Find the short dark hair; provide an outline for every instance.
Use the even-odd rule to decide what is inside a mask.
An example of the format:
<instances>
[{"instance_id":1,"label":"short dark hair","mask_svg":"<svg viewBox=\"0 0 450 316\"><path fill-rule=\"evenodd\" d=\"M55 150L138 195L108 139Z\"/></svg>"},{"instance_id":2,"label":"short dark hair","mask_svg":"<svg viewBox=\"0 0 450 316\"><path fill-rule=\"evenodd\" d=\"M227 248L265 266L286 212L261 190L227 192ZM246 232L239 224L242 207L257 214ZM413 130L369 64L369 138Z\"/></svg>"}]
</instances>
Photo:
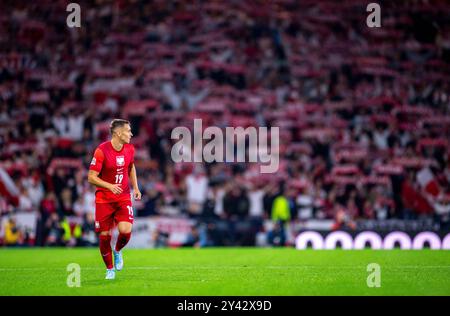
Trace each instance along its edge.
<instances>
[{"instance_id":1,"label":"short dark hair","mask_svg":"<svg viewBox=\"0 0 450 316\"><path fill-rule=\"evenodd\" d=\"M129 121L128 120L120 119L115 119L111 121L110 126L110 134L112 135L114 131L117 127L121 127L128 124L129 125L131 125Z\"/></svg>"}]
</instances>

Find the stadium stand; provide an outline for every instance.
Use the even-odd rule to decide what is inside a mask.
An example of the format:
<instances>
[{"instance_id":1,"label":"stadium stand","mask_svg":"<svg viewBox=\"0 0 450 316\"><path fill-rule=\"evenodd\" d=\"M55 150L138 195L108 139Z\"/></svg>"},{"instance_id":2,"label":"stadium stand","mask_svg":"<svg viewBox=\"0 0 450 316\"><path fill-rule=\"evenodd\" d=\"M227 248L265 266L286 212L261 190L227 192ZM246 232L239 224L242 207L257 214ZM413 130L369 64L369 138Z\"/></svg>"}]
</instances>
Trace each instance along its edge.
<instances>
[{"instance_id":1,"label":"stadium stand","mask_svg":"<svg viewBox=\"0 0 450 316\"><path fill-rule=\"evenodd\" d=\"M393 220L425 220L444 228L450 226L450 42L449 3L445 1L382 1L382 28L367 28L365 5L356 0L320 1L140 1L112 1L78 1L82 9L82 28L66 27L66 1L1 1L0 11L0 214L9 237L2 243L25 245L89 245L97 242L93 231L94 189L87 182L87 171L95 147L109 136L109 122L114 118L126 118L132 122L138 177L143 199L134 203L137 216L188 220L194 224L187 239L172 243L178 245L290 245L296 229L312 222L329 223L329 229L357 229L358 225ZM252 163L174 163L171 159L171 130L178 126L192 126L193 118L203 118L203 126L280 126L280 171L273 175L257 174ZM153 236L154 245L167 246L167 232L162 224ZM21 218L37 222L35 230L14 227L14 219Z\"/></svg>"}]
</instances>

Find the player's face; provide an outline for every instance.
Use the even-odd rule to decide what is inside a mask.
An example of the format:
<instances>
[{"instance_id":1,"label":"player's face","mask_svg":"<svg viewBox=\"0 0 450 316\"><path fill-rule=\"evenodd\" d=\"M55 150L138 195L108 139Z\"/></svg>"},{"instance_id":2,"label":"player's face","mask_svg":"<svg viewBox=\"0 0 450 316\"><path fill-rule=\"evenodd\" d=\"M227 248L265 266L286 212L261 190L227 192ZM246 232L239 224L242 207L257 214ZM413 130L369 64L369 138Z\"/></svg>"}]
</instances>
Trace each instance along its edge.
<instances>
[{"instance_id":1,"label":"player's face","mask_svg":"<svg viewBox=\"0 0 450 316\"><path fill-rule=\"evenodd\" d=\"M122 142L128 144L129 144L133 135L131 131L131 129L130 125L127 124L125 125L119 129L118 130L117 134Z\"/></svg>"}]
</instances>

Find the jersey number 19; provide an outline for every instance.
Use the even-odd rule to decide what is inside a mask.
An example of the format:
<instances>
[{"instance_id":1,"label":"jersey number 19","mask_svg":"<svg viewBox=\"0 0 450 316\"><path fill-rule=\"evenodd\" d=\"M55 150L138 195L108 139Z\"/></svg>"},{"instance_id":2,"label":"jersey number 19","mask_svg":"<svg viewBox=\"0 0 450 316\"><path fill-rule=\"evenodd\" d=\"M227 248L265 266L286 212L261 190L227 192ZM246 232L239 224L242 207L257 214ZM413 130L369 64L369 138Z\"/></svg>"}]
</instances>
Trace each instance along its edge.
<instances>
[{"instance_id":1,"label":"jersey number 19","mask_svg":"<svg viewBox=\"0 0 450 316\"><path fill-rule=\"evenodd\" d=\"M123 174L119 174L121 175L116 175L115 178L115 183L117 184L121 184L123 179Z\"/></svg>"}]
</instances>

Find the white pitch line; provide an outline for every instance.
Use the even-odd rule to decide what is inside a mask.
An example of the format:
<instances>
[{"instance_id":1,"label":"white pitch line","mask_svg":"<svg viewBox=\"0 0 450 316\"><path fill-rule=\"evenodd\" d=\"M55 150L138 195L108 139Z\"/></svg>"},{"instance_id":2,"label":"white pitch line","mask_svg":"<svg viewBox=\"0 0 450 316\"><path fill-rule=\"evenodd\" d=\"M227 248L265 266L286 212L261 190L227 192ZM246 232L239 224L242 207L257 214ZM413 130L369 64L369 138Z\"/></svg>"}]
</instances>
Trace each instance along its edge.
<instances>
[{"instance_id":1,"label":"white pitch line","mask_svg":"<svg viewBox=\"0 0 450 316\"><path fill-rule=\"evenodd\" d=\"M227 266L153 266L133 266L124 268L128 270L174 270L178 269L199 270L224 269L257 269L261 268L274 269L328 269L339 270L343 269L358 270L365 270L367 266L326 266L306 265L301 266ZM450 265L422 266L417 265L399 266L381 265L382 268L393 269L450 269ZM37 268L39 267L29 268L25 267L23 268L0 268L0 272L5 271L66 271L66 268ZM104 267L81 267L82 270L104 270Z\"/></svg>"}]
</instances>

